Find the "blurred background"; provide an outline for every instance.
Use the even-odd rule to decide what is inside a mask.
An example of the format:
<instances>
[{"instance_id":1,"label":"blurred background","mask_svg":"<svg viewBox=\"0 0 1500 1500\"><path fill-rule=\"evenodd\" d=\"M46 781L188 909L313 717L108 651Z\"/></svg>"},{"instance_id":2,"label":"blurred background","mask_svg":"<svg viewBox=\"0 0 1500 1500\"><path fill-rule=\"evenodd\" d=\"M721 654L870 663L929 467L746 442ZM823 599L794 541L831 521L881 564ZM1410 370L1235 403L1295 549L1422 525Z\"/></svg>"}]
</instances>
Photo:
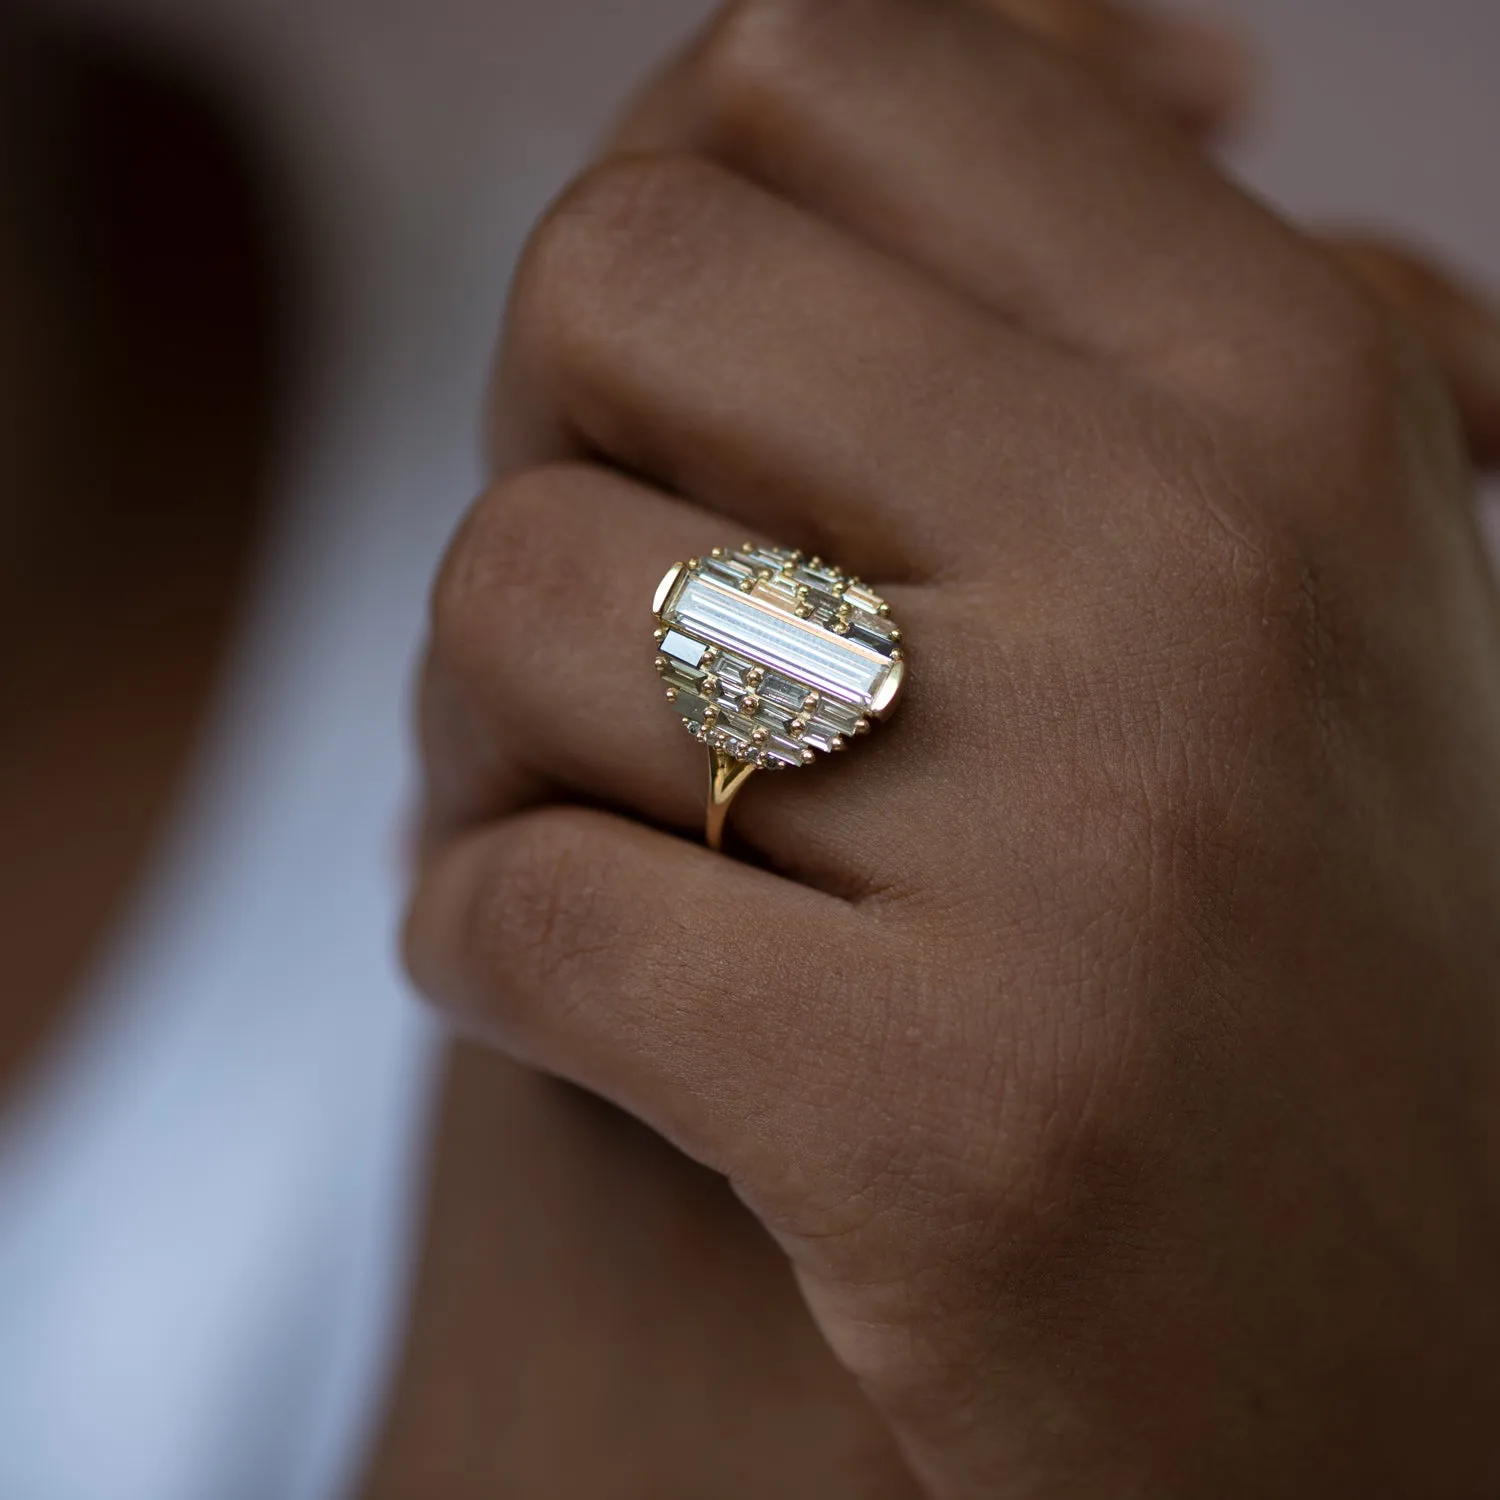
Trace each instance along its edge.
<instances>
[{"instance_id":1,"label":"blurred background","mask_svg":"<svg viewBox=\"0 0 1500 1500\"><path fill-rule=\"evenodd\" d=\"M478 406L511 266L532 219L595 143L634 85L711 7L691 0L58 0L6 9L0 20L0 1057L0 1495L42 1500L97 1494L89 1477L113 1466L113 1499L334 1494L357 1461L397 1329L434 1049L392 954L413 773L405 711L428 581L445 539L479 484ZM1482 283L1499 281L1500 9L1490 0L1220 0L1255 44L1260 87L1251 116L1224 148L1234 170L1297 217L1321 225L1394 228Z\"/></svg>"}]
</instances>

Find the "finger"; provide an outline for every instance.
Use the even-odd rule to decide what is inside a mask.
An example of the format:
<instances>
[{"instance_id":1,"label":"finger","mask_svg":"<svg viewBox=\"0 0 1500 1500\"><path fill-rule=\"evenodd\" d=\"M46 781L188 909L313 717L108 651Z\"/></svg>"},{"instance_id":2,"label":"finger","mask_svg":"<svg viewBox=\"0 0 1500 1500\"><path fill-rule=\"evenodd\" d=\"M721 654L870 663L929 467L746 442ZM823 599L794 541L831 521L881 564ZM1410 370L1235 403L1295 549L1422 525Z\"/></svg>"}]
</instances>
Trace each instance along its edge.
<instances>
[{"instance_id":1,"label":"finger","mask_svg":"<svg viewBox=\"0 0 1500 1500\"><path fill-rule=\"evenodd\" d=\"M829 975L825 955L879 949L880 929L848 904L622 819L580 808L536 810L455 843L427 863L407 923L406 957L417 982L457 1026L529 1065L569 1080L630 1111L697 1160L744 1183L786 1182L794 1171L809 1195L824 1164L823 1107L867 1094L873 1080L854 1076L854 1041L877 1023L881 997ZM812 993L808 975L823 975Z\"/></svg>"},{"instance_id":2,"label":"finger","mask_svg":"<svg viewBox=\"0 0 1500 1500\"><path fill-rule=\"evenodd\" d=\"M1100 0L983 0L989 9L1077 56L1104 77L1136 91L1144 102L1160 111L1191 136L1199 138L1232 127L1246 113L1253 89L1253 60L1242 36L1223 22L1193 15L1104 3Z\"/></svg>"},{"instance_id":3,"label":"finger","mask_svg":"<svg viewBox=\"0 0 1500 1500\"><path fill-rule=\"evenodd\" d=\"M821 554L879 585L963 571L973 551L972 524L984 519L986 538L1000 546L1007 528L995 524L996 498L1005 497L1032 530L1040 513L1080 506L1091 478L1117 480L1118 439L1137 430L1108 371L1019 334L926 278L712 164L681 157L616 159L581 178L536 232L517 279L497 384L495 461L499 472L582 451L606 456L773 539ZM1111 402L1119 428L1105 453L1104 413Z\"/></svg>"},{"instance_id":4,"label":"finger","mask_svg":"<svg viewBox=\"0 0 1500 1500\"><path fill-rule=\"evenodd\" d=\"M674 562L738 542L716 518L604 469L574 465L531 471L494 487L475 508L452 548L435 591L423 741L433 804L427 823L436 834L508 814L554 796L603 804L697 836L703 829L707 780L703 748L689 734L652 668L649 603L659 580ZM885 867L885 884L895 875L886 845L892 806L919 807L943 757L941 732L930 737L922 777L902 757L908 736L890 727L827 778L810 770L793 777L757 777L736 804L737 836L782 871L822 889L853 893L869 888L864 872ZM921 591L899 595L903 622L921 630L933 605ZM942 682L932 682L920 694L915 712L944 701ZM924 667L942 674L943 655L924 653Z\"/></svg>"},{"instance_id":5,"label":"finger","mask_svg":"<svg viewBox=\"0 0 1500 1500\"><path fill-rule=\"evenodd\" d=\"M686 133L695 145L777 192L925 269L1022 325L1080 348L1154 364L1206 353L1209 367L1222 366L1225 345L1253 349L1284 324L1288 287L1306 286L1309 302L1327 292L1301 239L1232 186L1151 112L1099 84L1098 75L981 7L957 0L749 0L725 12L673 89L676 139Z\"/></svg>"},{"instance_id":6,"label":"finger","mask_svg":"<svg viewBox=\"0 0 1500 1500\"><path fill-rule=\"evenodd\" d=\"M1098 0L984 0L989 9L1078 57L1105 78L1121 82L1195 138L1226 130L1245 115L1253 89L1253 66L1244 40L1225 25L1199 17L1106 4ZM667 66L616 127L609 146L610 151L685 150L697 145L694 76L701 39Z\"/></svg>"},{"instance_id":7,"label":"finger","mask_svg":"<svg viewBox=\"0 0 1500 1500\"><path fill-rule=\"evenodd\" d=\"M687 829L702 821L701 750L692 743L653 679L649 604L656 585L671 565L726 543L724 523L700 510L602 468L562 464L526 472L495 486L473 507L450 548L433 592L431 635L420 716L431 823L439 831L505 815L558 792L581 794Z\"/></svg>"},{"instance_id":8,"label":"finger","mask_svg":"<svg viewBox=\"0 0 1500 1500\"><path fill-rule=\"evenodd\" d=\"M1431 354L1457 405L1474 456L1480 463L1500 464L1500 312L1476 290L1463 284L1455 275L1412 251L1370 237L1343 236L1330 239L1329 246L1415 333Z\"/></svg>"}]
</instances>

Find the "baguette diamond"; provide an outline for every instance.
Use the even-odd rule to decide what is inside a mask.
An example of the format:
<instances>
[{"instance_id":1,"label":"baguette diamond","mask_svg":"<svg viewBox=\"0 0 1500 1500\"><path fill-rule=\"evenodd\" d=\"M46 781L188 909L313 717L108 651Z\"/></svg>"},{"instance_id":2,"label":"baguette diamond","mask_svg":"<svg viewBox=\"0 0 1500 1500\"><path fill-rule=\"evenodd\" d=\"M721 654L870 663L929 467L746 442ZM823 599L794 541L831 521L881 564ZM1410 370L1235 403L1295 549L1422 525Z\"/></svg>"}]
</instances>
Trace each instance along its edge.
<instances>
[{"instance_id":1,"label":"baguette diamond","mask_svg":"<svg viewBox=\"0 0 1500 1500\"><path fill-rule=\"evenodd\" d=\"M872 719L884 719L894 710L904 682L906 663L886 602L863 584L816 558L807 563L798 552L747 544L739 549L717 548L707 557L676 565L662 581L656 596L653 647L664 682L676 693L671 704L693 737L747 765L781 769L812 763L816 753L839 750Z\"/></svg>"}]
</instances>

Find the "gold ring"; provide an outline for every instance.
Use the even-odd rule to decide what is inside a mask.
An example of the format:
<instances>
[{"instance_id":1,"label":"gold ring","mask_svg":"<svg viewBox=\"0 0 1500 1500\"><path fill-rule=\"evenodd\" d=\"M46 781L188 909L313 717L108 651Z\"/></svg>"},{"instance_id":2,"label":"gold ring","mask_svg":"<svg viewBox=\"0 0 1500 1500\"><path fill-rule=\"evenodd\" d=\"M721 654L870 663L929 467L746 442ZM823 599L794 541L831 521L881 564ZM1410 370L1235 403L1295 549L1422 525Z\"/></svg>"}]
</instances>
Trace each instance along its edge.
<instances>
[{"instance_id":1,"label":"gold ring","mask_svg":"<svg viewBox=\"0 0 1500 1500\"><path fill-rule=\"evenodd\" d=\"M755 770L782 770L812 765L820 752L838 752L896 709L906 677L905 649L886 602L858 579L801 552L746 543L738 549L715 548L708 557L673 565L654 596L656 670L686 730L708 748L710 785L705 827L708 846L721 850L729 806Z\"/></svg>"}]
</instances>

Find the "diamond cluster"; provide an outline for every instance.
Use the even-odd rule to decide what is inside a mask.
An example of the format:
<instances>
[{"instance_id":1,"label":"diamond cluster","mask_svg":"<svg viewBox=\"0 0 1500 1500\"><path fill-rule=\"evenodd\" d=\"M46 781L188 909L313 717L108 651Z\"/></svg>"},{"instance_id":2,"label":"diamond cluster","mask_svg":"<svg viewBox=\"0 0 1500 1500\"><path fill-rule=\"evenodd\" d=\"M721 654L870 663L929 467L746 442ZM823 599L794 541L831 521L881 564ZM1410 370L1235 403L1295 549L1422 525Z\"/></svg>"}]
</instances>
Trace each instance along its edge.
<instances>
[{"instance_id":1,"label":"diamond cluster","mask_svg":"<svg viewBox=\"0 0 1500 1500\"><path fill-rule=\"evenodd\" d=\"M887 604L867 586L815 557L806 561L800 552L747 544L736 550L717 548L707 557L679 564L668 573L655 596L657 667L668 697L692 736L737 760L771 770L812 764L818 752L838 751L894 709L906 672L900 632L890 621Z\"/></svg>"}]
</instances>

